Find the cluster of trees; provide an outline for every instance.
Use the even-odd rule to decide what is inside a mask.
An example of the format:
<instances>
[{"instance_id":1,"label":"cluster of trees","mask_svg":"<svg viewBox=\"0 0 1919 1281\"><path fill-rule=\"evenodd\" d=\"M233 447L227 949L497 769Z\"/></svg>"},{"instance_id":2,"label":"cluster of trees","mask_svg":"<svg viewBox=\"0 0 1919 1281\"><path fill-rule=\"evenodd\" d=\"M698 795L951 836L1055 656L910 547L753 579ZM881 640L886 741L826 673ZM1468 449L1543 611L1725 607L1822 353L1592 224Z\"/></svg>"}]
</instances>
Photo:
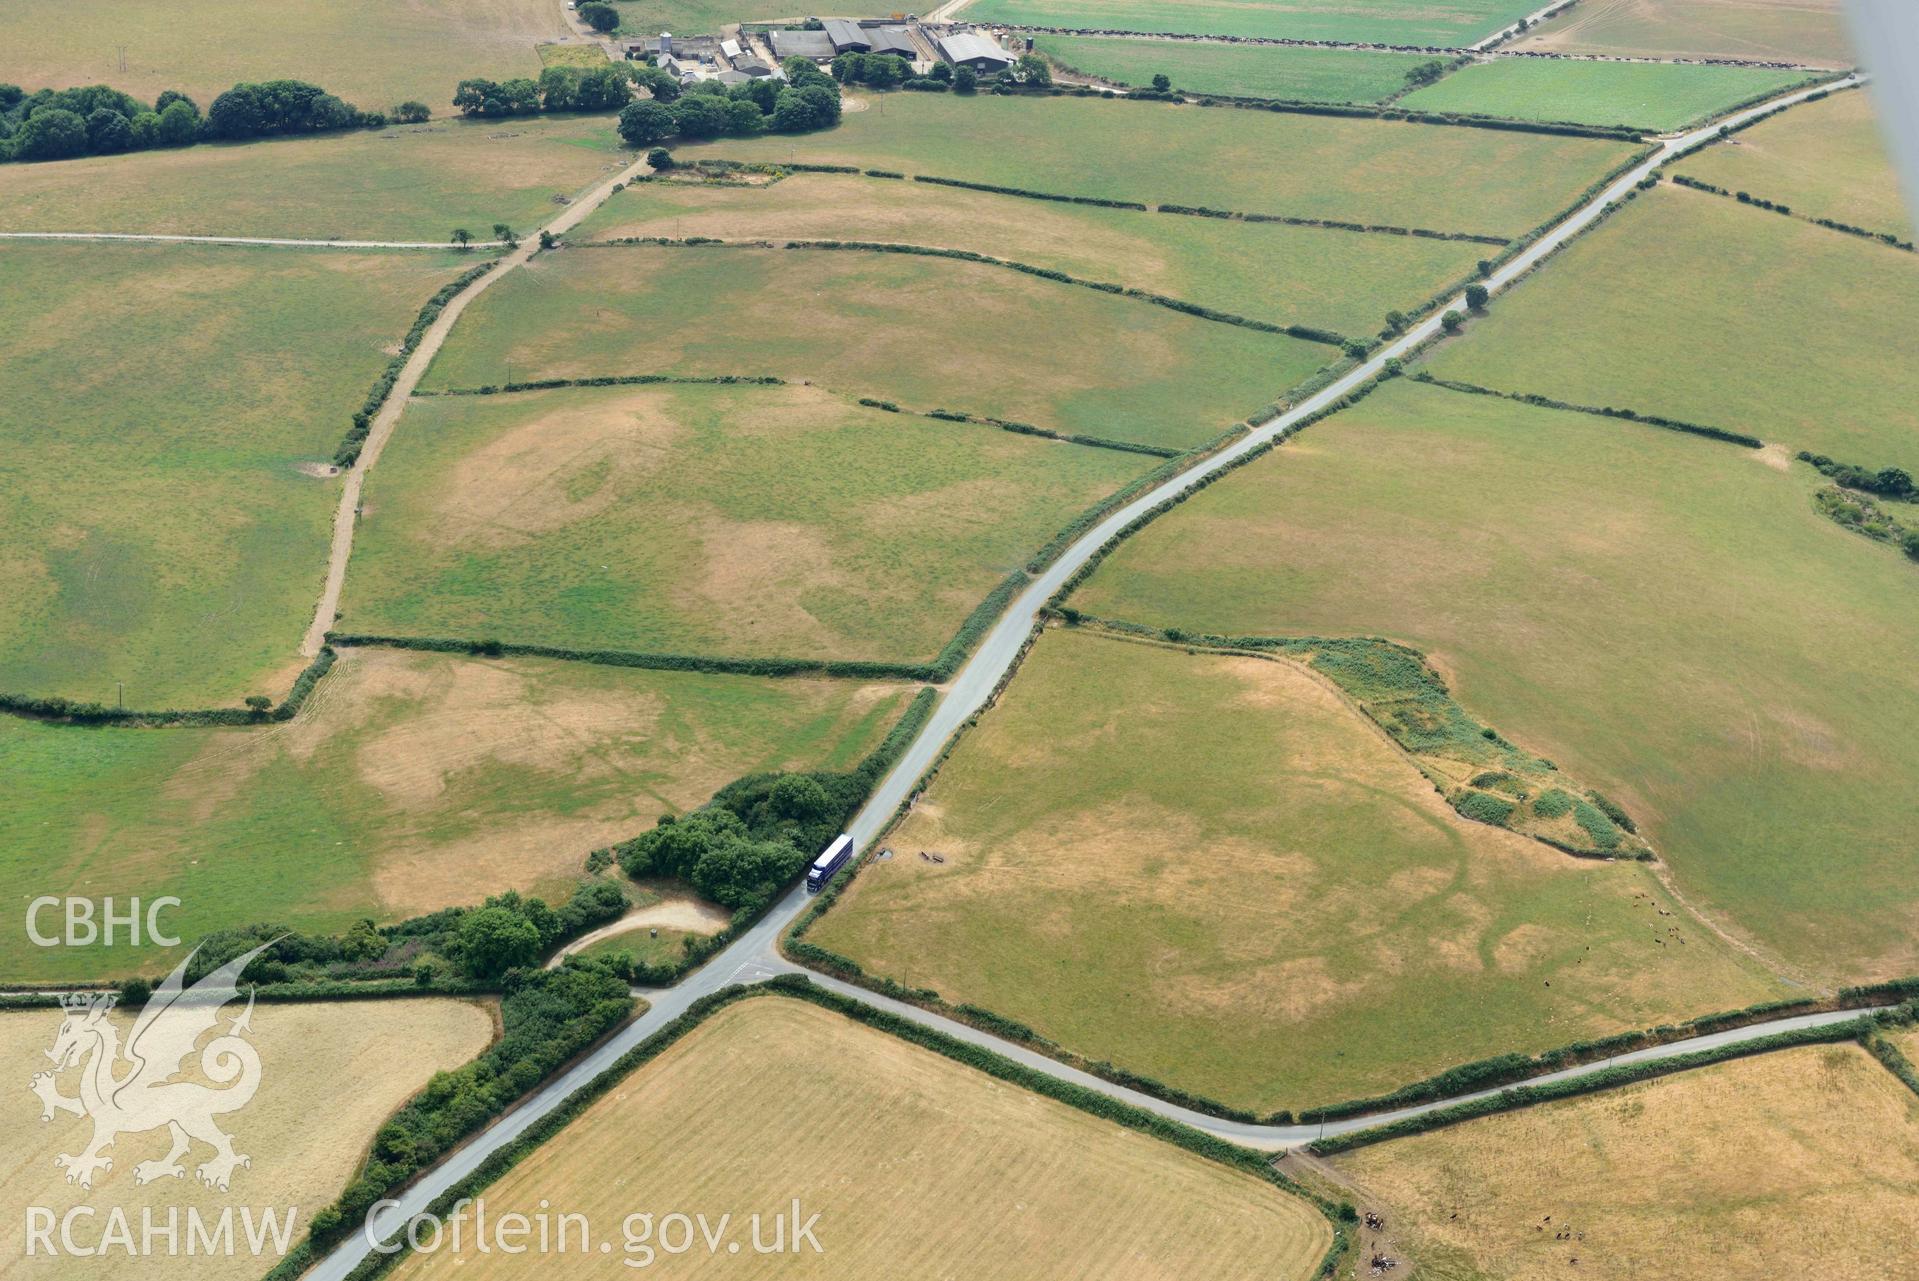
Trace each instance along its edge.
<instances>
[{"instance_id":1,"label":"cluster of trees","mask_svg":"<svg viewBox=\"0 0 1919 1281\"><path fill-rule=\"evenodd\" d=\"M748 136L764 132L803 132L832 127L841 119L840 84L804 58L789 58L783 66L788 80L783 84L769 77L727 88L716 81L697 82L675 97L663 100L657 92L653 100L630 103L620 114L619 131L626 142L633 147L651 147L673 136L691 140L728 136Z\"/></svg>"},{"instance_id":2,"label":"cluster of trees","mask_svg":"<svg viewBox=\"0 0 1919 1281\"><path fill-rule=\"evenodd\" d=\"M0 84L0 160L36 161L187 145L203 140L232 140L363 127L382 127L388 122L385 114L363 112L320 87L296 79L239 84L215 98L203 115L194 100L174 89L161 92L150 109L126 93L101 85L26 94L17 86ZM425 119L425 108L413 102L402 107L419 109Z\"/></svg>"},{"instance_id":3,"label":"cluster of trees","mask_svg":"<svg viewBox=\"0 0 1919 1281\"><path fill-rule=\"evenodd\" d=\"M547 67L537 80L517 78L499 82L477 77L459 81L452 102L464 115L487 117L529 115L544 112L613 111L631 101L636 72L651 72L677 89L671 78L653 68L630 69L624 65L610 63L604 68Z\"/></svg>"},{"instance_id":4,"label":"cluster of trees","mask_svg":"<svg viewBox=\"0 0 1919 1281\"><path fill-rule=\"evenodd\" d=\"M1919 501L1919 492L1910 473L1898 467L1885 467L1875 471L1852 464L1839 462L1824 455L1801 451L1798 457L1812 465L1829 478L1844 487L1902 501Z\"/></svg>"},{"instance_id":5,"label":"cluster of trees","mask_svg":"<svg viewBox=\"0 0 1919 1281\"><path fill-rule=\"evenodd\" d=\"M830 65L831 77L843 84L864 84L879 88L886 88L898 85L911 76L911 65L901 56L886 54L866 54L850 52L837 55ZM934 67L934 79L951 80L951 68L941 62Z\"/></svg>"},{"instance_id":6,"label":"cluster of trees","mask_svg":"<svg viewBox=\"0 0 1919 1281\"><path fill-rule=\"evenodd\" d=\"M579 6L578 13L582 20L595 30L604 33L610 33L617 30L621 22L620 12L614 5L603 0L589 0Z\"/></svg>"}]
</instances>

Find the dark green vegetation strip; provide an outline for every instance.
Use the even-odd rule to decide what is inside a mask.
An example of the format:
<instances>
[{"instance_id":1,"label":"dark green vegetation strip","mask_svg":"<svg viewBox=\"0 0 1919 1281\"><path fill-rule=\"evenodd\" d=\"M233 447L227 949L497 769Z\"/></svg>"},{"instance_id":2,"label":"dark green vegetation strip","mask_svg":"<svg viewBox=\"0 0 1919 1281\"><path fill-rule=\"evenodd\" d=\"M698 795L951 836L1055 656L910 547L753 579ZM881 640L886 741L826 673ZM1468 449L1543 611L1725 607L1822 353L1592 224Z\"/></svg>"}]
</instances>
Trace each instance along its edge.
<instances>
[{"instance_id":1,"label":"dark green vegetation strip","mask_svg":"<svg viewBox=\"0 0 1919 1281\"><path fill-rule=\"evenodd\" d=\"M265 699L250 700L247 708L141 711L67 699L0 693L0 712L61 724L95 726L123 726L144 728L190 726L195 727L248 725L288 721L295 716L320 678L329 670L337 657L331 646L323 646L319 654L296 678L284 700L276 707L269 707Z\"/></svg>"},{"instance_id":2,"label":"dark green vegetation strip","mask_svg":"<svg viewBox=\"0 0 1919 1281\"><path fill-rule=\"evenodd\" d=\"M1824 217L1812 217L1794 213L1790 206L1751 194L1743 190L1735 192L1714 184L1675 173L1670 178L1676 185L1732 199L1742 204L1790 217L1819 226L1909 252L1915 252L1914 243L1889 233L1877 232Z\"/></svg>"},{"instance_id":3,"label":"dark green vegetation strip","mask_svg":"<svg viewBox=\"0 0 1919 1281\"><path fill-rule=\"evenodd\" d=\"M1480 243L1504 247L1514 242L1508 237L1404 227L1382 224L1365 224L1336 220L1220 210L1207 207L1170 204L1159 204L1154 207L1155 212L1254 223L1273 223L1310 228L1424 238L1445 241Z\"/></svg>"},{"instance_id":4,"label":"dark green vegetation strip","mask_svg":"<svg viewBox=\"0 0 1919 1281\"><path fill-rule=\"evenodd\" d=\"M579 378L556 378L483 385L471 388L453 388L413 393L418 397L451 396L477 396L568 388L649 385L755 385L784 386L787 380L777 376L759 375L688 376L656 374L610 375Z\"/></svg>"},{"instance_id":5,"label":"dark green vegetation strip","mask_svg":"<svg viewBox=\"0 0 1919 1281\"><path fill-rule=\"evenodd\" d=\"M357 462L374 418L384 405L402 371L428 328L452 299L498 264L496 259L481 264L463 273L437 291L422 308L402 342L399 351L371 387L361 409L354 413L351 425L334 456L335 465L343 468L352 466Z\"/></svg>"},{"instance_id":6,"label":"dark green vegetation strip","mask_svg":"<svg viewBox=\"0 0 1919 1281\"><path fill-rule=\"evenodd\" d=\"M992 426L1009 432L1067 443L1164 458L1181 458L1186 451L1170 448L1082 435L1063 433L1022 422L937 408L923 411L903 408L896 402L865 396L857 397L858 405L891 413L903 413L935 420Z\"/></svg>"},{"instance_id":7,"label":"dark green vegetation strip","mask_svg":"<svg viewBox=\"0 0 1919 1281\"><path fill-rule=\"evenodd\" d=\"M1910 559L1919 560L1919 522L1909 524L1897 518L1864 494L1835 485L1824 487L1813 495L1814 506L1824 516L1847 529L1876 541L1900 548Z\"/></svg>"},{"instance_id":8,"label":"dark green vegetation strip","mask_svg":"<svg viewBox=\"0 0 1919 1281\"><path fill-rule=\"evenodd\" d=\"M1140 300L1202 319L1295 338L1314 343L1343 347L1351 341L1346 336L1318 327L1257 320L1129 286L1080 278L1057 270L965 250L887 242L827 240L762 240L732 241L704 236L684 237L639 236L584 243L580 248L635 247L719 247L770 250L867 252L948 259L996 267L1112 295Z\"/></svg>"},{"instance_id":9,"label":"dark green vegetation strip","mask_svg":"<svg viewBox=\"0 0 1919 1281\"><path fill-rule=\"evenodd\" d=\"M824 676L854 679L943 679L932 664L905 664L867 661L770 658L734 658L715 656L599 649L591 650L547 645L479 639L346 633L329 633L329 643L343 647L377 647L470 654L478 657L531 656L623 667L772 677L789 676Z\"/></svg>"},{"instance_id":10,"label":"dark green vegetation strip","mask_svg":"<svg viewBox=\"0 0 1919 1281\"><path fill-rule=\"evenodd\" d=\"M1919 1072L1898 1046L1884 1036L1880 1030L1876 1028L1862 1037L1862 1045L1913 1093L1919 1094Z\"/></svg>"},{"instance_id":11,"label":"dark green vegetation strip","mask_svg":"<svg viewBox=\"0 0 1919 1281\"><path fill-rule=\"evenodd\" d=\"M1414 381L1461 393L1490 396L1550 409L1574 412L1623 420L1728 442L1755 449L1763 446L1763 441L1749 434L1610 406L1596 407L1567 402L1536 394L1506 392L1469 383L1438 378L1422 369L1411 376Z\"/></svg>"}]
</instances>

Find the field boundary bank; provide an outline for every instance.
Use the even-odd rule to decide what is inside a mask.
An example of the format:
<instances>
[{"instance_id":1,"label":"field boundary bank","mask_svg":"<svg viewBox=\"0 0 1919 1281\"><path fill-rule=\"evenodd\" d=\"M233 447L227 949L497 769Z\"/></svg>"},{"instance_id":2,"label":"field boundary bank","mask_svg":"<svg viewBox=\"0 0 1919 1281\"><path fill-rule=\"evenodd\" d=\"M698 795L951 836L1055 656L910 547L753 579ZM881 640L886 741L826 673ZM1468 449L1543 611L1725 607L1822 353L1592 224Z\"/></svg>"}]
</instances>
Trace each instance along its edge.
<instances>
[{"instance_id":1,"label":"field boundary bank","mask_svg":"<svg viewBox=\"0 0 1919 1281\"><path fill-rule=\"evenodd\" d=\"M281 238L148 233L0 231L0 240L185 244L201 244L214 246L409 251L432 250L451 252L507 248L505 241L470 241L464 246L451 242Z\"/></svg>"},{"instance_id":2,"label":"field boundary bank","mask_svg":"<svg viewBox=\"0 0 1919 1281\"><path fill-rule=\"evenodd\" d=\"M145 710L118 708L56 696L43 697L0 692L0 713L47 723L92 727L117 726L135 728L207 727L240 727L282 723L295 717L318 682L332 667L337 656L333 648L323 646L305 668L296 676L285 698L276 707Z\"/></svg>"},{"instance_id":3,"label":"field boundary bank","mask_svg":"<svg viewBox=\"0 0 1919 1281\"><path fill-rule=\"evenodd\" d=\"M1298 324L1286 324L1249 318L1135 287L1080 278L1058 270L967 250L897 242L805 239L790 240L770 239L737 240L700 236L679 237L637 236L587 242L569 247L583 249L646 247L679 248L719 248L776 251L835 251L943 259L999 268L1112 296L1150 303L1195 318L1339 348L1357 340L1328 329Z\"/></svg>"},{"instance_id":4,"label":"field boundary bank","mask_svg":"<svg viewBox=\"0 0 1919 1281\"><path fill-rule=\"evenodd\" d=\"M1331 1278L1350 1244L1349 1232L1330 1201L1274 1168L1263 1153L1008 1060L988 1048L979 1047L820 987L802 974L786 974L754 985L733 984L701 997L488 1157L473 1172L430 1201L422 1212L446 1214L459 1199L472 1196L499 1180L528 1156L555 1137L630 1076L702 1026L714 1014L741 1001L780 997L803 1001L1017 1087L1164 1142L1253 1177L1312 1206L1327 1220L1333 1240L1313 1275L1319 1281ZM348 1273L349 1281L378 1281L411 1253L401 1232L392 1253L370 1255ZM302 1242L262 1281L292 1281L313 1262L311 1242Z\"/></svg>"},{"instance_id":5,"label":"field boundary bank","mask_svg":"<svg viewBox=\"0 0 1919 1281\"><path fill-rule=\"evenodd\" d=\"M1532 59L1548 61L1605 62L1691 66L1723 66L1772 70L1831 71L1835 68L1790 62L1724 58L1662 58L1504 49L1474 45L1429 45L1216 34L1201 34L997 23L978 24L1016 33L1216 45L1315 49L1341 52ZM1517 33L1510 27L1486 39L1491 40Z\"/></svg>"},{"instance_id":6,"label":"field boundary bank","mask_svg":"<svg viewBox=\"0 0 1919 1281\"><path fill-rule=\"evenodd\" d=\"M1510 247L1516 239L1479 233L1447 231L1280 214L1215 210L1210 208L1061 193L961 179L847 165L800 162L746 162L714 157L683 163L684 168L712 165L757 172L780 172L782 180L809 174L910 182L1047 202L1135 212L1202 216L1255 223L1270 223L1311 229L1409 237ZM821 242L814 246L832 243L873 245L886 242ZM742 183L711 182L716 186L749 186ZM586 247L620 241L586 242Z\"/></svg>"},{"instance_id":7,"label":"field boundary bank","mask_svg":"<svg viewBox=\"0 0 1919 1281\"><path fill-rule=\"evenodd\" d=\"M1466 382L1440 378L1423 369L1408 375L1410 381L1457 393L1493 397L1544 409L1582 414L1634 423L1737 445L1751 449L1763 448L1766 442L1750 434L1611 406L1598 407L1562 401L1541 394L1504 391Z\"/></svg>"},{"instance_id":8,"label":"field boundary bank","mask_svg":"<svg viewBox=\"0 0 1919 1281\"><path fill-rule=\"evenodd\" d=\"M1061 432L1013 420L944 409L918 410L876 397L841 392L809 380L793 381L776 375L738 375L692 376L644 374L540 379L473 387L415 390L414 398L498 396L561 389L645 386L809 386L862 407L940 421L988 426L1009 432L1058 442L1162 458L1178 458L1194 451Z\"/></svg>"},{"instance_id":9,"label":"field boundary bank","mask_svg":"<svg viewBox=\"0 0 1919 1281\"><path fill-rule=\"evenodd\" d=\"M1914 242L1900 239L1893 233L1879 232L1832 219L1795 212L1791 206L1742 191L1735 192L1708 182L1677 173L1669 176L1674 185L1732 200L1739 204L1784 216L1802 222L1910 253L1916 252Z\"/></svg>"}]
</instances>

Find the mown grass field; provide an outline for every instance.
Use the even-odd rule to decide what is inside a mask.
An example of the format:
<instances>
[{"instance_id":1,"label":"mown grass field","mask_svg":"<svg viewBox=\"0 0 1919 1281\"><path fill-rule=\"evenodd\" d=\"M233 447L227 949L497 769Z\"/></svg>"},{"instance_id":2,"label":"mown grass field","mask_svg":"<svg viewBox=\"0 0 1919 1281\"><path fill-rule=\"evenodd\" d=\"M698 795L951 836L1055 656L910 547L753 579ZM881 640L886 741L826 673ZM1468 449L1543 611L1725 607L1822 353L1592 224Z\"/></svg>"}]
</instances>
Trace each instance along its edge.
<instances>
[{"instance_id":1,"label":"mown grass field","mask_svg":"<svg viewBox=\"0 0 1919 1281\"><path fill-rule=\"evenodd\" d=\"M1064 194L1506 236L1525 234L1632 152L1628 144L1608 140L1246 110L1083 98L1033 99L908 93L888 96L880 106L847 115L839 128L819 134L716 141L676 152L689 159L708 155L751 160L844 163Z\"/></svg>"},{"instance_id":2,"label":"mown grass field","mask_svg":"<svg viewBox=\"0 0 1919 1281\"><path fill-rule=\"evenodd\" d=\"M1919 784L1919 680L1907 659L1919 630L1911 562L1824 519L1811 505L1819 477L1775 452L1760 453L1632 424L1397 383L1190 501L1121 547L1073 603L1103 616L1231 634L1385 635L1425 650L1472 713L1626 807L1693 902L1804 972L1841 982L1919 972L1910 924L1919 888L1912 863L1908 798Z\"/></svg>"},{"instance_id":3,"label":"mown grass field","mask_svg":"<svg viewBox=\"0 0 1919 1281\"><path fill-rule=\"evenodd\" d=\"M1406 86L1406 73L1428 59L1416 54L1272 46L1251 46L1124 38L1037 35L1035 48L1061 65L1086 75L1135 87L1149 86L1156 74L1167 74L1176 88L1192 92L1301 101L1373 103Z\"/></svg>"},{"instance_id":4,"label":"mown grass field","mask_svg":"<svg viewBox=\"0 0 1919 1281\"><path fill-rule=\"evenodd\" d=\"M636 38L657 36L663 32L685 35L717 32L723 24L763 21L801 16L789 0L618 0L615 4L621 15L620 36Z\"/></svg>"},{"instance_id":5,"label":"mown grass field","mask_svg":"<svg viewBox=\"0 0 1919 1281\"><path fill-rule=\"evenodd\" d=\"M537 0L337 0L279 6L267 13L245 0L130 0L108 7L63 5L52 0L11 0L0 12L0 79L31 90L106 83L150 102L164 88L185 91L204 108L235 82L290 78L312 81L365 110L384 110L407 98L425 102L438 114L450 113L453 88L462 77L537 76L541 65L534 46L569 33L559 5Z\"/></svg>"},{"instance_id":6,"label":"mown grass field","mask_svg":"<svg viewBox=\"0 0 1919 1281\"><path fill-rule=\"evenodd\" d=\"M1902 339L1919 329L1919 257L1705 193L1669 185L1646 192L1597 231L1570 246L1549 268L1494 304L1492 313L1431 358L1435 374L1507 391L1542 394L1579 404L1619 406L1746 433L1865 465L1919 467L1919 369Z\"/></svg>"},{"instance_id":7,"label":"mown grass field","mask_svg":"<svg viewBox=\"0 0 1919 1281\"><path fill-rule=\"evenodd\" d=\"M765 250L728 247L621 247L572 250L535 260L476 301L424 378L428 388L492 386L511 380L644 374L773 376L815 382L846 397L879 397L921 411L937 408L1003 418L1064 432L1177 448L1201 445L1341 355L1332 347L1189 316L1162 307L984 265L887 253Z\"/></svg>"},{"instance_id":8,"label":"mown grass field","mask_svg":"<svg viewBox=\"0 0 1919 1281\"><path fill-rule=\"evenodd\" d=\"M458 225L490 240L492 223L503 220L525 233L560 212L564 203L626 164L610 116L521 118L508 121L445 121L339 134L9 166L0 189L0 230L444 241Z\"/></svg>"},{"instance_id":9,"label":"mown grass field","mask_svg":"<svg viewBox=\"0 0 1919 1281\"><path fill-rule=\"evenodd\" d=\"M485 1002L427 999L260 1005L251 1014L249 1038L261 1058L260 1088L244 1108L219 1121L251 1164L233 1172L230 1192L219 1192L196 1180L195 1167L212 1156L212 1148L197 1141L182 1159L184 1175L138 1184L135 1165L164 1158L170 1146L165 1128L120 1134L109 1150L114 1166L98 1176L91 1193L69 1184L53 1157L83 1152L93 1128L88 1119L61 1113L43 1123L41 1101L26 1088L31 1077L52 1067L43 1052L52 1046L63 1019L58 1008L0 1013L0 1065L16 1083L0 1103L11 1155L0 1177L0 1241L11 1275L65 1281L100 1275L102 1258L71 1254L62 1246L27 1257L27 1207L46 1207L57 1219L76 1207L88 1207L72 1221L75 1243L85 1249L103 1240L113 1208L125 1214L138 1250L143 1211L151 1211L157 1229L178 1215L178 1249L169 1257L164 1236L138 1266L139 1275L169 1281L254 1281L278 1256L252 1257L242 1231L239 1207L249 1208L257 1221L270 1208L284 1225L290 1206L298 1209L290 1244L303 1239L310 1216L332 1200L354 1176L379 1125L437 1071L453 1069L477 1056L493 1039L494 1016ZM189 1210L212 1228L228 1208L234 1209L235 1252L187 1255ZM62 1095L77 1096L79 1071L70 1069L55 1080ZM181 1077L220 1089L200 1072L196 1053ZM124 1045L134 1015L110 1015ZM220 1019L221 1029L244 1008L244 997Z\"/></svg>"},{"instance_id":10,"label":"mown grass field","mask_svg":"<svg viewBox=\"0 0 1919 1281\"><path fill-rule=\"evenodd\" d=\"M1073 1050L1246 1109L1300 1108L1368 1096L1495 1053L1539 1051L1593 1036L1757 1000L1778 990L1704 930L1681 918L1644 865L1584 861L1454 814L1404 755L1321 679L1290 663L1171 650L1060 629L1042 638L999 704L965 737L910 816L887 839L897 856L865 867L847 895L806 936L880 974L1012 1017Z\"/></svg>"},{"instance_id":11,"label":"mown grass field","mask_svg":"<svg viewBox=\"0 0 1919 1281\"><path fill-rule=\"evenodd\" d=\"M1639 57L1737 58L1749 60L1802 62L1822 66L1844 67L1854 62L1840 0L1583 0L1513 44L1512 48Z\"/></svg>"},{"instance_id":12,"label":"mown grass field","mask_svg":"<svg viewBox=\"0 0 1919 1281\"><path fill-rule=\"evenodd\" d=\"M6 481L0 492L0 690L114 703L123 681L126 706L138 708L237 706L246 695L283 693L301 663L296 652L319 586L339 481L299 470L326 462L421 304L462 266L452 253L388 254L191 246L17 244L0 251L0 429Z\"/></svg>"},{"instance_id":13,"label":"mown grass field","mask_svg":"<svg viewBox=\"0 0 1919 1281\"><path fill-rule=\"evenodd\" d=\"M1362 1205L1382 1213L1417 1276L1441 1278L1495 1277L1531 1281L1575 1275L1607 1281L1701 1281L1728 1276L1775 1276L1834 1281L1861 1275L1911 1276L1909 1242L1919 1230L1919 1101L1858 1046L1848 1045L1796 1049L1727 1063L1588 1096L1505 1113L1339 1155L1332 1163L1363 1190Z\"/></svg>"},{"instance_id":14,"label":"mown grass field","mask_svg":"<svg viewBox=\"0 0 1919 1281\"><path fill-rule=\"evenodd\" d=\"M1839 92L1822 101L1802 105L1676 163L1673 170L1735 192L1742 190L1790 206L1795 212L1911 239L1916 223L1904 201L1868 91Z\"/></svg>"},{"instance_id":15,"label":"mown grass field","mask_svg":"<svg viewBox=\"0 0 1919 1281\"><path fill-rule=\"evenodd\" d=\"M946 1274L961 1257L967 1277L1122 1276L1148 1281L1196 1276L1306 1281L1331 1243L1330 1227L1312 1206L1260 1180L1004 1082L818 1007L777 996L750 999L722 1010L620 1084L486 1190L489 1211L534 1213L542 1200L587 1216L613 1252L574 1255L570 1268L583 1278L633 1275L616 1225L638 1206L704 1211L710 1224L729 1211L738 1249L651 1256L681 1276L875 1279ZM537 1254L482 1256L469 1247L410 1257L393 1274L408 1281L535 1277L551 1270ZM750 1216L763 1214L763 1243L797 1196L803 1221L816 1213L818 1249L759 1255L750 1248Z\"/></svg>"},{"instance_id":16,"label":"mown grass field","mask_svg":"<svg viewBox=\"0 0 1919 1281\"><path fill-rule=\"evenodd\" d=\"M497 397L450 397L418 401L367 484L365 517L348 577L342 630L533 642L563 646L743 656L924 661L932 659L982 599L1073 518L1153 463L1142 455L1049 442L984 426L888 414L807 387L563 389Z\"/></svg>"},{"instance_id":17,"label":"mown grass field","mask_svg":"<svg viewBox=\"0 0 1919 1281\"><path fill-rule=\"evenodd\" d=\"M974 0L956 15L965 21L1192 35L1208 34L1406 44L1465 45L1489 35L1530 12L1523 0L1445 0L1441 3L1423 3L1418 0L1354 0L1331 6L1307 0L1265 0L1250 4L1229 0Z\"/></svg>"},{"instance_id":18,"label":"mown grass field","mask_svg":"<svg viewBox=\"0 0 1919 1281\"><path fill-rule=\"evenodd\" d=\"M1668 131L1723 112L1736 105L1807 80L1806 72L1723 66L1499 58L1469 66L1400 100L1407 109L1440 112L1470 112L1523 119L1613 125Z\"/></svg>"},{"instance_id":19,"label":"mown grass field","mask_svg":"<svg viewBox=\"0 0 1919 1281\"><path fill-rule=\"evenodd\" d=\"M246 729L87 729L0 718L0 772L11 781L0 828L0 897L16 918L37 895L180 897L183 906L170 916L188 947L209 931L262 920L310 931L339 931L364 916L386 921L478 900L510 888L564 898L590 850L645 830L662 814L688 811L744 772L787 767L849 768L890 729L910 691L903 686L653 672L526 659L483 660L379 650L346 650L296 720ZM23 981L116 977L178 958L149 948L40 949L16 929L0 945L0 974Z\"/></svg>"},{"instance_id":20,"label":"mown grass field","mask_svg":"<svg viewBox=\"0 0 1919 1281\"><path fill-rule=\"evenodd\" d=\"M708 235L728 239L837 239L881 241L963 249L1059 270L1078 277L1147 289L1231 313L1281 323L1301 323L1361 337L1375 332L1390 309L1407 309L1472 271L1475 261L1497 250L1486 245L1074 206L916 183L827 174L794 174L768 186L735 186L653 182L633 185L598 209L573 234L575 238Z\"/></svg>"}]
</instances>

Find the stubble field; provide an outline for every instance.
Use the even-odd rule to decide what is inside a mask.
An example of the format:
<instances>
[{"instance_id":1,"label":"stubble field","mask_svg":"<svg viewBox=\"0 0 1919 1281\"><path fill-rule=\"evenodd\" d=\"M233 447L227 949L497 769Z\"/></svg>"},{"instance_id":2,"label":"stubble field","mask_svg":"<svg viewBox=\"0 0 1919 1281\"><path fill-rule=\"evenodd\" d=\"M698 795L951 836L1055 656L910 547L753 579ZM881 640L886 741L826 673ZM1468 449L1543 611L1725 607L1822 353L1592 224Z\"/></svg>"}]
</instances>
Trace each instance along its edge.
<instances>
[{"instance_id":1,"label":"stubble field","mask_svg":"<svg viewBox=\"0 0 1919 1281\"><path fill-rule=\"evenodd\" d=\"M1840 0L1583 0L1513 44L1515 49L1641 57L1727 58L1804 62L1820 66L1844 67L1853 61Z\"/></svg>"}]
</instances>

